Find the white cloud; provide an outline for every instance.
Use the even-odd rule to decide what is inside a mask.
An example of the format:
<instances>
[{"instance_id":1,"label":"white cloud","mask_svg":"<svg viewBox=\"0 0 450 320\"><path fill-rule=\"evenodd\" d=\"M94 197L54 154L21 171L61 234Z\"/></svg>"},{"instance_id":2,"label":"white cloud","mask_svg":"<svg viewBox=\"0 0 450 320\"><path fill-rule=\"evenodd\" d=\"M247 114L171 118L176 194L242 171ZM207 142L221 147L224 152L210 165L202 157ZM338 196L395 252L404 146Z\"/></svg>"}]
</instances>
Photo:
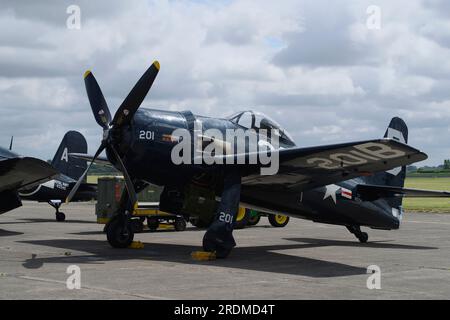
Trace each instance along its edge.
<instances>
[{"instance_id":1,"label":"white cloud","mask_svg":"<svg viewBox=\"0 0 450 320\"><path fill-rule=\"evenodd\" d=\"M139 77L155 58L160 60L162 69L156 82L143 106L176 110L190 109L199 114L222 116L243 109L253 108L268 113L292 133L300 146L380 137L392 116L403 116L410 126L410 142L430 154L429 164L437 164L450 157L448 135L450 124L450 81L446 79L450 70L450 39L448 31L447 1L434 0L414 1L378 1L382 14L382 29L376 31L366 29L366 10L371 1L349 1L343 2L286 0L277 2L249 0L233 1L77 1L81 8L83 26L79 31L66 29L66 8L72 1L40 1L32 4L6 0L0 4L0 27L3 31L0 35L0 105L2 124L0 128L3 144L7 145L10 135L16 135L16 151L45 158L51 158L65 130L76 129L86 133L91 151L99 144L101 130L93 120L81 77L86 69L93 69L113 113Z\"/></svg>"}]
</instances>

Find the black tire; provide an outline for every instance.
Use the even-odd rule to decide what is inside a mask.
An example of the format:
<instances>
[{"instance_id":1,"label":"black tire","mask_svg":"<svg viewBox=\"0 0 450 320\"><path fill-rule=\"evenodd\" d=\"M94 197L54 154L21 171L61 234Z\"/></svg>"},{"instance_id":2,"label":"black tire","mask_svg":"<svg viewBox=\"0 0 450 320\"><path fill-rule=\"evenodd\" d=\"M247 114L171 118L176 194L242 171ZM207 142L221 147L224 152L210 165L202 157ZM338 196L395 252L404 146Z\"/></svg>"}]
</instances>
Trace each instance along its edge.
<instances>
[{"instance_id":1,"label":"black tire","mask_svg":"<svg viewBox=\"0 0 450 320\"><path fill-rule=\"evenodd\" d=\"M176 218L174 223L174 227L176 231L185 231L186 229L186 222L184 218Z\"/></svg>"},{"instance_id":2,"label":"black tire","mask_svg":"<svg viewBox=\"0 0 450 320\"><path fill-rule=\"evenodd\" d=\"M358 240L362 243L366 243L368 240L368 234L365 232L361 232L358 236Z\"/></svg>"},{"instance_id":3,"label":"black tire","mask_svg":"<svg viewBox=\"0 0 450 320\"><path fill-rule=\"evenodd\" d=\"M203 250L206 252L215 252L216 256L216 258L220 259L224 259L229 256L232 250L232 248L228 249L223 247L219 244L215 243L211 240L205 237L204 237L202 242L203 246Z\"/></svg>"},{"instance_id":4,"label":"black tire","mask_svg":"<svg viewBox=\"0 0 450 320\"><path fill-rule=\"evenodd\" d=\"M108 223L107 228L107 239L110 245L115 248L127 248L132 242L134 238L134 233L131 227L130 223L126 223L123 226L121 219L114 219Z\"/></svg>"},{"instance_id":5,"label":"black tire","mask_svg":"<svg viewBox=\"0 0 450 320\"><path fill-rule=\"evenodd\" d=\"M238 210L243 210L243 212L238 212L235 223L234 224L234 229L243 229L248 225L249 215L249 210L244 208Z\"/></svg>"},{"instance_id":6,"label":"black tire","mask_svg":"<svg viewBox=\"0 0 450 320\"><path fill-rule=\"evenodd\" d=\"M259 214L255 214L257 215L251 216L251 214L248 220L248 226L253 226L257 225L260 221L261 217Z\"/></svg>"},{"instance_id":7,"label":"black tire","mask_svg":"<svg viewBox=\"0 0 450 320\"><path fill-rule=\"evenodd\" d=\"M147 224L150 231L156 231L158 229L159 225L159 220L157 218L153 217L148 217L147 220Z\"/></svg>"},{"instance_id":8,"label":"black tire","mask_svg":"<svg viewBox=\"0 0 450 320\"><path fill-rule=\"evenodd\" d=\"M56 212L56 221L59 222L64 222L66 218L65 214L62 212Z\"/></svg>"},{"instance_id":9,"label":"black tire","mask_svg":"<svg viewBox=\"0 0 450 320\"><path fill-rule=\"evenodd\" d=\"M270 214L268 217L268 219L270 223L273 227L281 228L286 226L287 225L289 221L289 217L282 215L276 215Z\"/></svg>"},{"instance_id":10,"label":"black tire","mask_svg":"<svg viewBox=\"0 0 450 320\"><path fill-rule=\"evenodd\" d=\"M134 233L139 233L143 232L144 226L143 222L139 219L133 219L130 221L131 227Z\"/></svg>"}]
</instances>

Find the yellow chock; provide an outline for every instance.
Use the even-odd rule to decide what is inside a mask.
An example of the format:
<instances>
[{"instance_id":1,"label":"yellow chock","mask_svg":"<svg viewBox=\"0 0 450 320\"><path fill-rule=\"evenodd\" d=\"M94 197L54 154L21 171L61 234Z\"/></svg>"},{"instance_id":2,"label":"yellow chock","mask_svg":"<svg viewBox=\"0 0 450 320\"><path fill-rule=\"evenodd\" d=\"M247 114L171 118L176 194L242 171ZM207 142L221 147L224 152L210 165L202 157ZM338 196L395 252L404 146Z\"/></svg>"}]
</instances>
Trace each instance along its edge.
<instances>
[{"instance_id":1,"label":"yellow chock","mask_svg":"<svg viewBox=\"0 0 450 320\"><path fill-rule=\"evenodd\" d=\"M191 257L195 260L200 261L211 261L216 259L216 253L214 252L196 251L191 253Z\"/></svg>"},{"instance_id":2,"label":"yellow chock","mask_svg":"<svg viewBox=\"0 0 450 320\"><path fill-rule=\"evenodd\" d=\"M133 241L128 247L128 248L133 249L142 249L144 248L144 244L142 242L138 241Z\"/></svg>"}]
</instances>

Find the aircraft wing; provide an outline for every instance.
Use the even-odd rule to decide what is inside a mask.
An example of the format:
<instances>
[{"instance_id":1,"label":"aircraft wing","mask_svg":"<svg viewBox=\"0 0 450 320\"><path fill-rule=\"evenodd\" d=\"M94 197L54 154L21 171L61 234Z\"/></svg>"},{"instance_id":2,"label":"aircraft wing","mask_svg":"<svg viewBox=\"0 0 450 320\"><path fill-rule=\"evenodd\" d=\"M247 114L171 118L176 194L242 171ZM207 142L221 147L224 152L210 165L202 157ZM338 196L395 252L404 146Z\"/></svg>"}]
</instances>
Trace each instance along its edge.
<instances>
[{"instance_id":1,"label":"aircraft wing","mask_svg":"<svg viewBox=\"0 0 450 320\"><path fill-rule=\"evenodd\" d=\"M448 191L425 190L421 189L415 189L389 186L371 185L359 184L361 185L357 185L356 190L357 195L363 200L372 201L380 198L391 197L410 197L414 198L423 197L450 197L450 192Z\"/></svg>"},{"instance_id":2,"label":"aircraft wing","mask_svg":"<svg viewBox=\"0 0 450 320\"><path fill-rule=\"evenodd\" d=\"M69 153L69 157L74 157L72 158L80 159L88 161L92 161L92 160L94 157L95 156L81 153ZM102 156L98 156L94 163L104 165L112 166L112 165L108 159L107 158L107 157Z\"/></svg>"},{"instance_id":3,"label":"aircraft wing","mask_svg":"<svg viewBox=\"0 0 450 320\"><path fill-rule=\"evenodd\" d=\"M21 206L21 201L18 194L18 189L47 181L58 174L58 173L49 163L35 158L27 157L21 157L7 150L0 148L0 214L7 212Z\"/></svg>"},{"instance_id":4,"label":"aircraft wing","mask_svg":"<svg viewBox=\"0 0 450 320\"><path fill-rule=\"evenodd\" d=\"M16 157L14 158L0 158L0 192L10 189L19 189L31 185L40 183L48 180L52 177L57 175L58 173L51 165L44 161L35 158L27 157Z\"/></svg>"},{"instance_id":5,"label":"aircraft wing","mask_svg":"<svg viewBox=\"0 0 450 320\"><path fill-rule=\"evenodd\" d=\"M346 180L360 176L370 175L376 172L388 170L427 159L427 155L414 148L391 139L379 139L364 141L305 148L282 149L274 151L272 157L277 153L279 157L279 171L273 175L260 175L260 168L251 167L251 173L241 179L243 187L267 188L265 190L284 190L301 191Z\"/></svg>"}]
</instances>

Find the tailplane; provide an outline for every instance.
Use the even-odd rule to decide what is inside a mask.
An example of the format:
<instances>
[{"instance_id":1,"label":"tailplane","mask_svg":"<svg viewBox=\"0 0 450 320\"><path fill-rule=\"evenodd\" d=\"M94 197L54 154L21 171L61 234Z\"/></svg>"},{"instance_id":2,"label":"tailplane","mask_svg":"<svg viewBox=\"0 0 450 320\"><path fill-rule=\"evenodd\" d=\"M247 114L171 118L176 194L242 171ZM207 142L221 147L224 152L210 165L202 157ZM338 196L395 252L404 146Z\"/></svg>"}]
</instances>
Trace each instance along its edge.
<instances>
[{"instance_id":1,"label":"tailplane","mask_svg":"<svg viewBox=\"0 0 450 320\"><path fill-rule=\"evenodd\" d=\"M78 180L87 168L87 161L85 160L69 157L69 153L87 153L87 144L86 140L82 134L76 131L68 131L63 138L59 147L53 159L51 165L55 168L61 173L75 180Z\"/></svg>"}]
</instances>

